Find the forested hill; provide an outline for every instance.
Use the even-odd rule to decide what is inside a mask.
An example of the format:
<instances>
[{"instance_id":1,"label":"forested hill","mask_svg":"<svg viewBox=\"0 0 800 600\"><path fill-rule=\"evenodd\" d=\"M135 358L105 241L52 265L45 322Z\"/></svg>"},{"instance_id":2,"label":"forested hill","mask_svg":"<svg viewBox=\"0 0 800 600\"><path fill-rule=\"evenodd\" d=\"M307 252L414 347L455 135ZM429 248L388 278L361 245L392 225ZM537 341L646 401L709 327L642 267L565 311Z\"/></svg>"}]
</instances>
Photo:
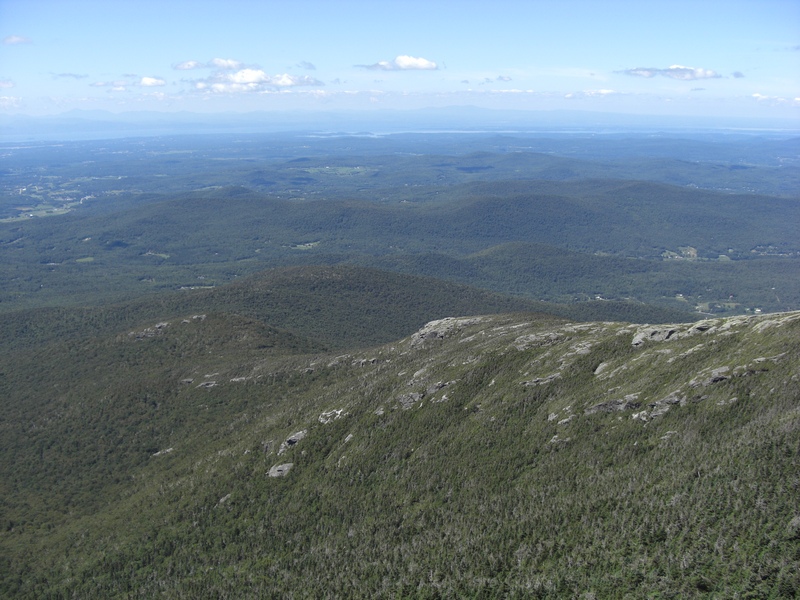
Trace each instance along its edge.
<instances>
[{"instance_id":1,"label":"forested hill","mask_svg":"<svg viewBox=\"0 0 800 600\"><path fill-rule=\"evenodd\" d=\"M401 187L392 202L343 199L282 199L240 187L203 190L123 209L111 214L71 215L0 224L0 248L7 260L0 266L0 312L26 307L108 302L181 288L217 285L274 266L345 263L402 270L559 303L588 298L625 299L697 311L791 310L800 307L799 240L795 223L800 221L800 203L792 199L751 195L734 195L648 183L608 181L557 182L507 181L419 190ZM515 252L492 252L507 245L523 249L531 266L526 269ZM491 270L481 266L490 253Z\"/></svg>"},{"instance_id":2,"label":"forested hill","mask_svg":"<svg viewBox=\"0 0 800 600\"><path fill-rule=\"evenodd\" d=\"M683 311L656 307L634 302L587 301L568 304L549 303L489 292L485 290L432 278L355 266L341 265L290 267L266 270L219 287L190 289L98 306L39 308L0 313L0 337L7 352L56 342L79 341L193 313L211 312L238 315L286 330L333 348L361 347L389 341L407 335L428 320L445 316L520 311L536 311L578 320L615 320L643 322L689 321L693 315Z\"/></svg>"},{"instance_id":3,"label":"forested hill","mask_svg":"<svg viewBox=\"0 0 800 600\"><path fill-rule=\"evenodd\" d=\"M2 418L4 531L0 532L0 592L6 597L341 597L366 598L493 597L643 597L655 595L793 598L800 589L800 464L800 379L800 313L712 319L690 324L640 325L606 322L577 323L535 313L438 319L404 339L366 350L326 353L295 337L245 317L190 313L70 346L65 353L38 352L23 370L3 365L2 394L9 402Z\"/></svg>"}]
</instances>

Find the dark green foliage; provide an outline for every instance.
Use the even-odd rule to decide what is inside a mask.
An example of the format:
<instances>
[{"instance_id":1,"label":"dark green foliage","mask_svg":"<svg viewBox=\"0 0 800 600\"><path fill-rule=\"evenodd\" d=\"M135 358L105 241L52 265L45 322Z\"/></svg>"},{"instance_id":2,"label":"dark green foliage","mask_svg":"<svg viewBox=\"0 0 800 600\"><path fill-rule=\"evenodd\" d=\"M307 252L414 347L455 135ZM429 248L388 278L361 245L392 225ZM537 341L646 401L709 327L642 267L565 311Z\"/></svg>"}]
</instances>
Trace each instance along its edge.
<instances>
[{"instance_id":1,"label":"dark green foliage","mask_svg":"<svg viewBox=\"0 0 800 600\"><path fill-rule=\"evenodd\" d=\"M18 393L24 373L14 374L3 396L17 402L4 408L6 456L3 549L2 594L17 597L76 596L446 597L701 596L792 597L800 568L798 481L800 446L796 366L800 357L798 315L678 326L670 340L631 345L636 327L610 324L570 324L536 315L449 320L427 326L420 335L384 347L343 355L290 356L298 342L257 322L210 315L205 318L95 340L92 353L70 354L70 364L59 371L54 357L37 357L44 373L27 398ZM68 369L75 371L71 384L59 386L64 398L31 404ZM638 408L591 412L590 407L633 394ZM656 416L659 401L676 391L687 400ZM271 465L294 462L286 478L266 477ZM279 456L281 442L302 429L307 436ZM727 377L710 384L709 372L728 365ZM215 370L216 387L197 387L197 382ZM25 437L10 434L25 423ZM189 385L180 383L187 375L199 377Z\"/></svg>"}]
</instances>

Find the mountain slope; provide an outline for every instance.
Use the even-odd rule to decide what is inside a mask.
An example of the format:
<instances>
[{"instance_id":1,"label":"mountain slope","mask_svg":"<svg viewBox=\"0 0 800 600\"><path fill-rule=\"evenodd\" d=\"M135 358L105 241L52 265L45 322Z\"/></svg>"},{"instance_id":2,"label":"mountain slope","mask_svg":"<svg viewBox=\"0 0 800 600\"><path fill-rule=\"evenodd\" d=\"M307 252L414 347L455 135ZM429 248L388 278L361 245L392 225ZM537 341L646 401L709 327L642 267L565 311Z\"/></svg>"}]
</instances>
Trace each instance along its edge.
<instances>
[{"instance_id":1,"label":"mountain slope","mask_svg":"<svg viewBox=\"0 0 800 600\"><path fill-rule=\"evenodd\" d=\"M530 314L453 318L432 322L401 342L341 355L250 357L226 368L225 352L206 356L202 367L223 366L212 385L171 383L173 416L194 414L195 426L177 430L145 453L96 509L79 517L13 519L2 534L3 594L24 597L51 595L205 597L631 597L651 596L792 597L800 587L800 464L800 312L659 326L572 322ZM112 344L145 349L168 338L125 335ZM65 449L86 443L77 421L61 441ZM121 395L116 402L133 406L139 400ZM178 348L163 350L181 365ZM181 367L196 365L199 354Z\"/></svg>"}]
</instances>

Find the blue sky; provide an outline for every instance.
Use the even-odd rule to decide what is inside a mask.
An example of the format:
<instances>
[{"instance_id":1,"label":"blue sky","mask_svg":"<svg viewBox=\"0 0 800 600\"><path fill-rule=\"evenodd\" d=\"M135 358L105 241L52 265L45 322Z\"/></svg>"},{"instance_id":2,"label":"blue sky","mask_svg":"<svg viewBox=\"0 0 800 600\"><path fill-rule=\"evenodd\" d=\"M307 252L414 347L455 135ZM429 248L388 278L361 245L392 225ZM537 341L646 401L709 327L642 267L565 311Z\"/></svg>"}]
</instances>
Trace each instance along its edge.
<instances>
[{"instance_id":1,"label":"blue sky","mask_svg":"<svg viewBox=\"0 0 800 600\"><path fill-rule=\"evenodd\" d=\"M800 0L547 1L347 0L186 1L178 0L0 0L0 113L42 115L72 110L238 112L261 110L405 109L465 105L499 109L576 110L663 115L737 116L800 119Z\"/></svg>"}]
</instances>

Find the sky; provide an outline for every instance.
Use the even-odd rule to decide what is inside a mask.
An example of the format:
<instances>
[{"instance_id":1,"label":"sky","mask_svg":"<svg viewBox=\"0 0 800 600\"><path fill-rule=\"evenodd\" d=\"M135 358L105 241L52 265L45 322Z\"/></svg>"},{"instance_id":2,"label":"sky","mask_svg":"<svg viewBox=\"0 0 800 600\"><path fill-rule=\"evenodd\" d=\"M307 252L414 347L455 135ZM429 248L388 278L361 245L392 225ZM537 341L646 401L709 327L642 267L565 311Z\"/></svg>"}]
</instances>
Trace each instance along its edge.
<instances>
[{"instance_id":1,"label":"sky","mask_svg":"<svg viewBox=\"0 0 800 600\"><path fill-rule=\"evenodd\" d=\"M591 0L351 0L156 0L0 0L0 114L51 115L76 110L225 112L396 109L461 106L524 110L574 110L654 115L756 117L800 120L800 0Z\"/></svg>"}]
</instances>

